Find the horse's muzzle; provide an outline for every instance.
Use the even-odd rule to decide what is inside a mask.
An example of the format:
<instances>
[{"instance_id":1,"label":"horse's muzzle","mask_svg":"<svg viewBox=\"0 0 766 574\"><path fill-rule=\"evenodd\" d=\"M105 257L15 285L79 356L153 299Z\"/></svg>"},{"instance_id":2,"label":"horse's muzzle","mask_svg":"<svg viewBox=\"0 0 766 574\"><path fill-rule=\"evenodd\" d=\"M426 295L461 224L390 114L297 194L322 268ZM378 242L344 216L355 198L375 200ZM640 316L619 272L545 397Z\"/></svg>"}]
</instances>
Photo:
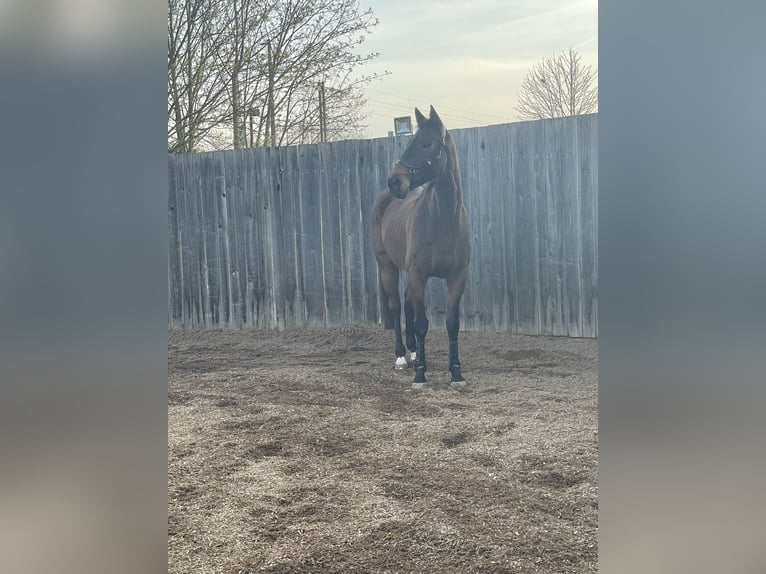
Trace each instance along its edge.
<instances>
[{"instance_id":1,"label":"horse's muzzle","mask_svg":"<svg viewBox=\"0 0 766 574\"><path fill-rule=\"evenodd\" d=\"M394 173L389 178L387 183L389 192L395 197L400 199L404 199L409 191L409 174L404 174Z\"/></svg>"}]
</instances>

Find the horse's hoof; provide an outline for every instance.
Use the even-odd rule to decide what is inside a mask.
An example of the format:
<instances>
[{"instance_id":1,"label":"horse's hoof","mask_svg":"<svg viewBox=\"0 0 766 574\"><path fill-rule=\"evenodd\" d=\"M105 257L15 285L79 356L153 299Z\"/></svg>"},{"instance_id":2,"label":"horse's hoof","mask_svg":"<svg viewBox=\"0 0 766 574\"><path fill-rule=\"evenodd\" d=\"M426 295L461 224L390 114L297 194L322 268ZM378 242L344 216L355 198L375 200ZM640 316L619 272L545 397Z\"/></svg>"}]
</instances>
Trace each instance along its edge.
<instances>
[{"instance_id":1,"label":"horse's hoof","mask_svg":"<svg viewBox=\"0 0 766 574\"><path fill-rule=\"evenodd\" d=\"M418 384L422 385L427 382L424 371L422 366L418 365L415 369L415 375L413 385Z\"/></svg>"},{"instance_id":2,"label":"horse's hoof","mask_svg":"<svg viewBox=\"0 0 766 574\"><path fill-rule=\"evenodd\" d=\"M412 385L412 389L415 390L421 390L425 388L426 386L426 382L413 382Z\"/></svg>"},{"instance_id":3,"label":"horse's hoof","mask_svg":"<svg viewBox=\"0 0 766 574\"><path fill-rule=\"evenodd\" d=\"M450 369L451 377L451 382L464 382L465 380L464 376L462 374L459 369L458 369L452 368L454 369Z\"/></svg>"},{"instance_id":4,"label":"horse's hoof","mask_svg":"<svg viewBox=\"0 0 766 574\"><path fill-rule=\"evenodd\" d=\"M397 357L394 367L397 370L403 370L407 368L408 367L408 363L406 357L402 356L403 357Z\"/></svg>"},{"instance_id":5,"label":"horse's hoof","mask_svg":"<svg viewBox=\"0 0 766 574\"><path fill-rule=\"evenodd\" d=\"M461 374L459 366L454 366L450 368L451 376L451 382L450 384L451 388L461 388L466 386L465 378Z\"/></svg>"}]
</instances>

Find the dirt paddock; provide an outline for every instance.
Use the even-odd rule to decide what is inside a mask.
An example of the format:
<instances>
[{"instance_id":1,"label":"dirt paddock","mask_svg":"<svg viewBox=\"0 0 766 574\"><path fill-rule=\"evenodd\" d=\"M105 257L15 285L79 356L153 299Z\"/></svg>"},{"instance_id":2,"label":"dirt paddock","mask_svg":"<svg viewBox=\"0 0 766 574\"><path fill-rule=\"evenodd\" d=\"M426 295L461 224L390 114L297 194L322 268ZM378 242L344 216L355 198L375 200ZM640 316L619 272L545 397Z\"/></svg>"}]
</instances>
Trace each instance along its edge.
<instances>
[{"instance_id":1,"label":"dirt paddock","mask_svg":"<svg viewBox=\"0 0 766 574\"><path fill-rule=\"evenodd\" d=\"M468 387L459 390L449 389L446 331L431 329L427 340L429 389L411 390L412 371L393 371L393 335L379 326L351 326L324 330L272 331L202 331L169 333L168 430L168 556L170 573L527 573L595 573L597 569L597 342L593 340L522 336L487 333L461 333L461 358Z\"/></svg>"}]
</instances>

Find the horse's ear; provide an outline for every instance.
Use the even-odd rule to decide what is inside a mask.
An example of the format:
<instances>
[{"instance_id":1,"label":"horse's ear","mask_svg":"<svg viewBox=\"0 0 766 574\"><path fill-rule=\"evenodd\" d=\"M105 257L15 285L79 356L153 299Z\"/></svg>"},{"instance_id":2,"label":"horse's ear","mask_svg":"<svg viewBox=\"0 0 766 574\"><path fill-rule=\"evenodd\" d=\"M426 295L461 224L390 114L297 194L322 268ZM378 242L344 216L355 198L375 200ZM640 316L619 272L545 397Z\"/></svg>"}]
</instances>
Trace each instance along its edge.
<instances>
[{"instance_id":1,"label":"horse's ear","mask_svg":"<svg viewBox=\"0 0 766 574\"><path fill-rule=\"evenodd\" d=\"M427 121L427 120L424 115L420 112L418 108L416 106L415 110L415 114L417 125L419 128L423 126Z\"/></svg>"},{"instance_id":2,"label":"horse's ear","mask_svg":"<svg viewBox=\"0 0 766 574\"><path fill-rule=\"evenodd\" d=\"M430 107L429 118L435 125L439 127L442 132L442 136L446 130L445 130L443 122L434 108L432 104Z\"/></svg>"}]
</instances>

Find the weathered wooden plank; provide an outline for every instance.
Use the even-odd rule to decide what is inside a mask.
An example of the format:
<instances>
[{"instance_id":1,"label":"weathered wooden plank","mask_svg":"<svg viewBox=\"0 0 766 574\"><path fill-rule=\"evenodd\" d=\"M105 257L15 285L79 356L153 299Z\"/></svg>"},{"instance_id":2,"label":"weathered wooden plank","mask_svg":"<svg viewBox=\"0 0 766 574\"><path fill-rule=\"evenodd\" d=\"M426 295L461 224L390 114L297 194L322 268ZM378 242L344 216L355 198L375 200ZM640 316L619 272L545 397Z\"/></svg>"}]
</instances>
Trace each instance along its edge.
<instances>
[{"instance_id":1,"label":"weathered wooden plank","mask_svg":"<svg viewBox=\"0 0 766 574\"><path fill-rule=\"evenodd\" d=\"M377 268L372 243L372 207L375 197L383 187L379 180L374 160L376 151L380 146L373 141L359 141L357 162L358 188L360 199L360 210L359 219L360 231L359 236L362 261L360 270L364 284L363 292L364 322L378 322L377 275Z\"/></svg>"},{"instance_id":2,"label":"weathered wooden plank","mask_svg":"<svg viewBox=\"0 0 766 574\"><path fill-rule=\"evenodd\" d=\"M285 328L285 310L291 305L286 299L287 294L282 284L286 280L283 265L284 240L280 221L282 213L281 202L281 171L278 148L266 148L265 160L263 164L268 171L264 175L267 183L265 187L265 215L266 235L268 239L266 246L266 263L268 282L268 290L270 309L268 326L272 328Z\"/></svg>"},{"instance_id":3,"label":"weathered wooden plank","mask_svg":"<svg viewBox=\"0 0 766 574\"><path fill-rule=\"evenodd\" d=\"M481 299L482 281L487 281L482 276L482 266L483 256L480 241L484 228L485 222L482 217L481 206L481 193L478 164L479 146L479 136L478 129L470 130L455 130L453 136L455 140L461 172L462 187L464 191L463 200L469 216L470 226L471 260L468 272L467 286L463 296L461 327L467 330L480 330L482 305ZM446 299L446 286L443 295Z\"/></svg>"},{"instance_id":4,"label":"weathered wooden plank","mask_svg":"<svg viewBox=\"0 0 766 574\"><path fill-rule=\"evenodd\" d=\"M499 223L496 214L500 213L497 207L499 195L498 191L497 174L490 166L497 163L497 149L492 138L493 134L487 126L476 130L477 134L476 151L476 191L478 214L478 223L474 225L476 238L474 249L478 256L473 263L479 274L478 293L478 329L483 330L495 328L499 320L500 306L496 301L496 297L502 294L503 283L501 253L498 240Z\"/></svg>"},{"instance_id":5,"label":"weathered wooden plank","mask_svg":"<svg viewBox=\"0 0 766 574\"><path fill-rule=\"evenodd\" d=\"M233 306L233 312L235 324L231 327L242 327L252 325L253 314L251 310L252 288L248 275L252 247L249 243L247 235L253 216L252 195L249 191L250 171L248 167L251 150L243 149L232 154L232 164L227 166L227 180L229 184L228 190L230 230L229 236L232 243L231 254L232 264Z\"/></svg>"},{"instance_id":6,"label":"weathered wooden plank","mask_svg":"<svg viewBox=\"0 0 766 574\"><path fill-rule=\"evenodd\" d=\"M568 175L563 172L563 159L559 145L562 134L563 119L552 119L541 122L543 133L541 155L543 174L543 185L538 199L543 208L538 211L538 223L540 274L541 308L542 334L565 335L567 330L565 314L563 309L566 274L566 264L563 246L563 225L564 183Z\"/></svg>"},{"instance_id":7,"label":"weathered wooden plank","mask_svg":"<svg viewBox=\"0 0 766 574\"><path fill-rule=\"evenodd\" d=\"M204 163L205 153L192 158L192 168L189 173L190 185L189 190L193 200L192 210L194 226L191 230L190 238L194 238L189 255L194 258L189 267L191 271L194 283L194 295L195 314L197 318L197 324L204 327L208 327L210 323L209 300L209 290L206 234L207 230L206 219L206 211L203 200L208 184L208 174L204 167L208 164Z\"/></svg>"},{"instance_id":8,"label":"weathered wooden plank","mask_svg":"<svg viewBox=\"0 0 766 574\"><path fill-rule=\"evenodd\" d=\"M340 242L340 224L338 206L338 189L335 184L336 170L332 163L335 157L335 143L329 143L320 147L319 181L320 185L321 243L322 265L326 314L326 322L328 326L341 324L343 317L343 267Z\"/></svg>"},{"instance_id":9,"label":"weathered wooden plank","mask_svg":"<svg viewBox=\"0 0 766 574\"><path fill-rule=\"evenodd\" d=\"M176 325L184 326L191 325L192 315L190 311L190 292L186 270L186 227L190 219L187 211L186 162L180 161L178 157L171 155L169 159L169 165L172 165L176 175L176 194L177 230L174 239L176 243L175 248L178 254L178 269L171 277L170 281L178 287L180 303L180 315L175 317Z\"/></svg>"},{"instance_id":10,"label":"weathered wooden plank","mask_svg":"<svg viewBox=\"0 0 766 574\"><path fill-rule=\"evenodd\" d=\"M178 171L178 165L171 156L168 167L168 281L168 305L169 325L174 328L183 325L183 308L182 304L183 282L183 276L181 260L182 241L179 231L178 196L179 192L178 188L179 184L177 175ZM179 277L176 282L173 277Z\"/></svg>"},{"instance_id":11,"label":"weathered wooden plank","mask_svg":"<svg viewBox=\"0 0 766 574\"><path fill-rule=\"evenodd\" d=\"M210 157L210 164L213 172L211 182L213 192L208 204L212 214L212 223L208 237L210 241L208 248L209 280L211 285L211 306L213 323L218 329L226 325L226 307L227 303L225 263L225 245L226 241L223 232L223 218L222 213L226 209L221 205L225 198L225 185L222 160L224 154L215 154Z\"/></svg>"},{"instance_id":12,"label":"weathered wooden plank","mask_svg":"<svg viewBox=\"0 0 766 574\"><path fill-rule=\"evenodd\" d=\"M299 173L299 198L300 226L298 246L299 248L307 324L311 326L326 325L326 313L322 259L321 216L320 203L319 144L301 145L299 151L301 166Z\"/></svg>"},{"instance_id":13,"label":"weathered wooden plank","mask_svg":"<svg viewBox=\"0 0 766 574\"><path fill-rule=\"evenodd\" d=\"M268 184L267 171L265 167L266 158L260 149L259 153L255 153L250 156L251 179L252 183L253 215L251 231L252 235L248 239L251 243L253 251L252 272L254 288L253 293L253 324L257 327L266 327L270 326L271 302L269 294L270 282L268 268L268 229L266 223L268 206L266 194L266 188Z\"/></svg>"},{"instance_id":14,"label":"weathered wooden plank","mask_svg":"<svg viewBox=\"0 0 766 574\"><path fill-rule=\"evenodd\" d=\"M277 328L281 323L282 318L280 314L282 307L280 284L280 279L278 271L279 261L279 240L275 213L279 208L277 201L275 174L277 168L275 148L266 148L260 163L263 197L263 213L264 239L263 243L265 266L266 294L266 307L267 311L264 315L264 327Z\"/></svg>"},{"instance_id":15,"label":"weathered wooden plank","mask_svg":"<svg viewBox=\"0 0 766 574\"><path fill-rule=\"evenodd\" d=\"M235 214L237 202L236 194L239 172L236 167L240 163L238 151L232 150L222 156L225 188L222 200L222 215L224 226L224 239L226 244L224 248L227 298L225 327L236 327L239 321L237 314L239 306L238 301L239 287L237 275L237 224Z\"/></svg>"},{"instance_id":16,"label":"weathered wooden plank","mask_svg":"<svg viewBox=\"0 0 766 574\"><path fill-rule=\"evenodd\" d=\"M578 176L580 195L580 215L581 219L579 233L581 238L582 264L581 278L582 286L582 311L583 321L581 336L598 337L598 292L597 277L598 247L597 243L598 233L598 209L597 205L598 189L598 140L597 115L589 115L576 118L578 123Z\"/></svg>"},{"instance_id":17,"label":"weathered wooden plank","mask_svg":"<svg viewBox=\"0 0 766 574\"><path fill-rule=\"evenodd\" d=\"M503 222L503 258L506 282L505 291L505 298L507 310L507 329L515 334L519 332L518 319L518 308L517 291L518 287L516 258L515 229L516 213L514 180L515 160L513 155L512 130L506 128L502 136L502 169L504 173L502 200L500 204Z\"/></svg>"},{"instance_id":18,"label":"weathered wooden plank","mask_svg":"<svg viewBox=\"0 0 766 574\"><path fill-rule=\"evenodd\" d=\"M239 170L242 176L242 188L240 210L242 214L242 224L241 237L242 243L241 268L243 295L243 320L246 325L253 327L257 325L257 300L258 284L260 280L258 268L258 244L256 238L256 220L257 210L256 206L257 180L254 164L255 163L253 150L244 150L241 157L242 164Z\"/></svg>"},{"instance_id":19,"label":"weathered wooden plank","mask_svg":"<svg viewBox=\"0 0 766 574\"><path fill-rule=\"evenodd\" d=\"M367 308L364 243L363 236L367 232L362 219L362 198L360 166L360 159L363 153L362 142L353 141L348 143L347 156L345 163L347 171L347 180L344 188L347 199L347 215L346 258L348 266L348 281L350 308L349 313L349 321L353 323L362 323L367 322Z\"/></svg>"},{"instance_id":20,"label":"weathered wooden plank","mask_svg":"<svg viewBox=\"0 0 766 574\"><path fill-rule=\"evenodd\" d=\"M330 163L334 166L331 172L332 184L337 200L336 208L338 225L337 229L339 272L341 304L339 305L340 315L339 323L352 323L353 309L351 290L351 276L353 272L351 265L351 248L349 240L350 232L350 212L351 208L349 194L349 164L350 158L348 142L339 142L332 147L334 158Z\"/></svg>"},{"instance_id":21,"label":"weathered wooden plank","mask_svg":"<svg viewBox=\"0 0 766 574\"><path fill-rule=\"evenodd\" d=\"M201 311L201 323L205 328L213 327L213 315L210 284L210 276L211 272L208 256L213 213L207 200L213 195L210 191L213 187L209 158L204 155L199 158L200 185L197 189L197 198L198 218L201 234L199 239L200 243L199 258L199 274Z\"/></svg>"},{"instance_id":22,"label":"weathered wooden plank","mask_svg":"<svg viewBox=\"0 0 766 574\"><path fill-rule=\"evenodd\" d=\"M234 298L233 294L235 282L233 278L232 249L231 225L229 224L231 195L230 191L235 177L235 170L231 169L234 159L235 151L230 150L218 155L218 161L220 177L217 183L219 189L217 200L218 215L217 230L217 238L220 275L219 282L221 289L220 299L221 303L221 327L228 327L235 320L233 316Z\"/></svg>"},{"instance_id":23,"label":"weathered wooden plank","mask_svg":"<svg viewBox=\"0 0 766 574\"><path fill-rule=\"evenodd\" d=\"M305 313L303 299L298 285L296 242L296 231L298 224L296 217L299 213L296 205L298 198L297 147L284 147L277 150L279 165L279 180L277 186L277 191L279 198L279 217L277 223L280 236L280 247L279 270L281 281L281 290L283 305L283 326L302 326L305 322Z\"/></svg>"},{"instance_id":24,"label":"weathered wooden plank","mask_svg":"<svg viewBox=\"0 0 766 574\"><path fill-rule=\"evenodd\" d=\"M562 274L561 309L564 330L559 335L580 336L582 321L581 294L581 249L579 184L577 174L577 122L561 120L558 126L558 135L553 152L559 157L561 198L559 217L561 242L560 251L562 260L559 269Z\"/></svg>"},{"instance_id":25,"label":"weathered wooden plank","mask_svg":"<svg viewBox=\"0 0 766 574\"><path fill-rule=\"evenodd\" d=\"M185 226L186 230L186 237L184 253L184 267L187 271L188 280L186 284L189 290L189 309L192 319L192 326L202 325L204 321L203 295L200 258L202 239L201 233L202 229L198 190L200 186L201 178L199 171L199 156L190 156L188 169L185 175L185 185L186 189L184 195L187 206L188 222Z\"/></svg>"},{"instance_id":26,"label":"weathered wooden plank","mask_svg":"<svg viewBox=\"0 0 766 574\"><path fill-rule=\"evenodd\" d=\"M250 150L239 150L229 156L231 161L226 163L226 169L228 186L227 190L229 229L231 278L232 316L229 327L242 328L246 323L245 302L246 282L245 270L246 266L244 234L246 213L243 200L245 171L239 168L244 164L246 153Z\"/></svg>"},{"instance_id":27,"label":"weathered wooden plank","mask_svg":"<svg viewBox=\"0 0 766 574\"><path fill-rule=\"evenodd\" d=\"M488 169L493 175L491 212L493 234L491 251L494 255L493 267L496 271L496 275L493 279L494 284L493 295L493 330L508 331L512 329L512 311L513 301L512 278L510 274L511 266L508 255L512 251L510 228L512 217L511 185L512 169L508 130L503 126L496 125L488 127L488 138L492 155Z\"/></svg>"},{"instance_id":28,"label":"weathered wooden plank","mask_svg":"<svg viewBox=\"0 0 766 574\"><path fill-rule=\"evenodd\" d=\"M524 122L514 125L511 134L511 141L513 161L514 213L513 233L514 239L514 258L516 270L516 295L517 303L516 312L517 332L524 334L536 334L540 332L539 309L539 276L537 238L536 188L537 184L535 173L535 147L531 139L537 136L534 122Z\"/></svg>"},{"instance_id":29,"label":"weathered wooden plank","mask_svg":"<svg viewBox=\"0 0 766 574\"><path fill-rule=\"evenodd\" d=\"M184 303L190 326L200 326L203 315L199 259L200 247L200 235L201 225L198 210L198 204L199 172L197 167L199 155L184 156L182 176L184 191L181 197L181 212L183 216L183 221L180 226L183 239L182 248L182 263L184 271L184 286L186 293L184 297Z\"/></svg>"},{"instance_id":30,"label":"weathered wooden plank","mask_svg":"<svg viewBox=\"0 0 766 574\"><path fill-rule=\"evenodd\" d=\"M304 289L304 280L302 272L302 255L300 247L300 230L301 226L300 217L300 179L301 175L300 148L292 145L287 151L284 158L284 172L290 176L285 182L284 194L289 197L288 206L290 210L290 217L291 225L286 230L287 238L291 246L290 251L291 255L288 262L288 272L292 277L290 284L294 291L292 309L292 314L294 322L294 327L305 327L307 324L306 307Z\"/></svg>"},{"instance_id":31,"label":"weathered wooden plank","mask_svg":"<svg viewBox=\"0 0 766 574\"><path fill-rule=\"evenodd\" d=\"M204 154L199 158L201 183L198 189L199 213L199 223L201 231L200 272L203 327L210 328L216 326L217 320L217 309L214 303L217 297L217 285L215 275L216 256L215 258L215 164L212 158L212 154Z\"/></svg>"}]
</instances>

